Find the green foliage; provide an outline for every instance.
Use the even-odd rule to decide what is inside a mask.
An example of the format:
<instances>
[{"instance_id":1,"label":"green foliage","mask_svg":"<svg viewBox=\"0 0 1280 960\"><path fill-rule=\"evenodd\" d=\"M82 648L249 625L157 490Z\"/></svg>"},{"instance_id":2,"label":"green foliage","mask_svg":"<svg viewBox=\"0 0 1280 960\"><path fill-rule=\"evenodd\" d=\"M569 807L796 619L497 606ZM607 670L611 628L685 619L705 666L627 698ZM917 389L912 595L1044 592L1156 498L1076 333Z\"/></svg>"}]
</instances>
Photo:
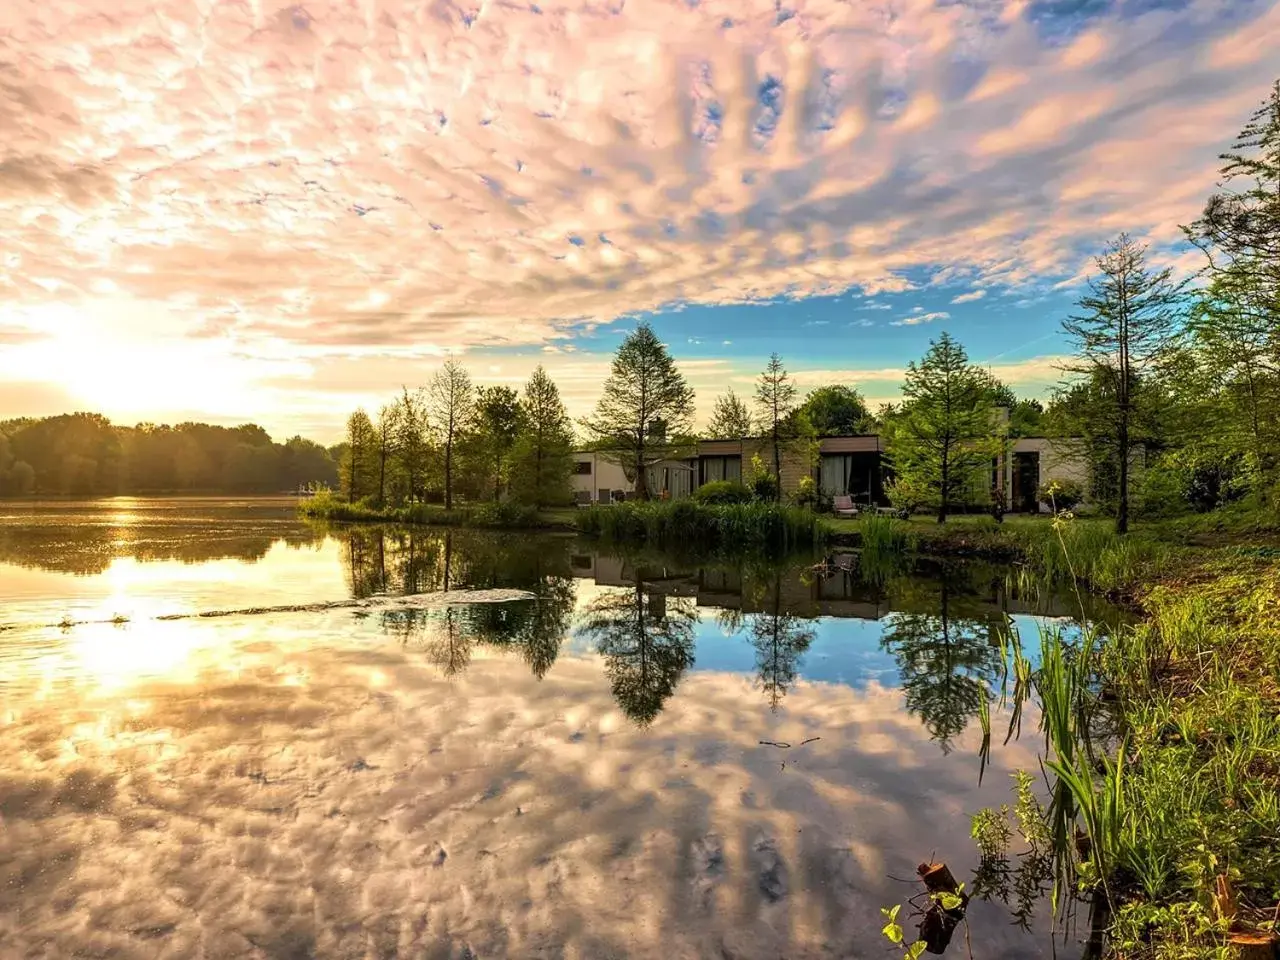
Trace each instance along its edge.
<instances>
[{"instance_id":1,"label":"green foliage","mask_svg":"<svg viewBox=\"0 0 1280 960\"><path fill-rule=\"evenodd\" d=\"M716 399L712 415L706 433L708 439L739 440L751 436L753 432L753 421L747 405L730 389Z\"/></svg>"},{"instance_id":2,"label":"green foliage","mask_svg":"<svg viewBox=\"0 0 1280 960\"><path fill-rule=\"evenodd\" d=\"M893 491L907 510L905 491L911 491L911 498L924 497L924 504L934 508L941 523L954 508L985 503L989 500L992 462L1005 449L1004 431L998 424L992 396L992 382L984 370L970 364L964 349L945 332L931 347L919 364L910 362L905 382L903 407L889 422L889 452L897 479L904 487Z\"/></svg>"},{"instance_id":3,"label":"green foliage","mask_svg":"<svg viewBox=\"0 0 1280 960\"><path fill-rule=\"evenodd\" d=\"M765 369L758 377L755 398L761 431L768 444L773 485L772 498L777 501L781 494L781 465L788 451L796 441L812 433L812 428L804 417L796 415L795 401L797 388L785 368L779 355L775 352L771 356ZM753 483L759 497L764 491L764 486ZM760 477L753 457L753 476Z\"/></svg>"},{"instance_id":4,"label":"green foliage","mask_svg":"<svg viewBox=\"0 0 1280 960\"><path fill-rule=\"evenodd\" d=\"M811 426L817 437L857 435L870 432L870 417L863 398L854 387L835 384L816 388L808 394L799 409Z\"/></svg>"},{"instance_id":5,"label":"green foliage","mask_svg":"<svg viewBox=\"0 0 1280 960\"><path fill-rule=\"evenodd\" d=\"M757 452L752 457L746 482L756 500L763 502L775 502L779 496L779 485L776 477Z\"/></svg>"},{"instance_id":6,"label":"green foliage","mask_svg":"<svg viewBox=\"0 0 1280 960\"><path fill-rule=\"evenodd\" d=\"M570 479L573 468L572 447L572 426L556 385L540 365L527 382L521 399L522 429L517 438L510 462L510 490L512 498L522 503L543 507L565 504L572 499Z\"/></svg>"},{"instance_id":7,"label":"green foliage","mask_svg":"<svg viewBox=\"0 0 1280 960\"><path fill-rule=\"evenodd\" d=\"M1085 500L1085 492L1082 484L1078 481L1071 479L1055 479L1042 484L1037 493L1038 502L1046 504L1054 513L1069 512Z\"/></svg>"},{"instance_id":8,"label":"green foliage","mask_svg":"<svg viewBox=\"0 0 1280 960\"><path fill-rule=\"evenodd\" d=\"M750 502L754 496L752 490L740 482L732 481L712 481L701 486L693 494L694 499L700 503L709 504L736 504Z\"/></svg>"},{"instance_id":9,"label":"green foliage","mask_svg":"<svg viewBox=\"0 0 1280 960\"><path fill-rule=\"evenodd\" d=\"M819 497L816 483L812 476L807 475L800 478L792 501L798 506L814 509L818 506Z\"/></svg>"},{"instance_id":10,"label":"green foliage","mask_svg":"<svg viewBox=\"0 0 1280 960\"><path fill-rule=\"evenodd\" d=\"M642 543L658 547L688 547L696 545L711 549L782 552L819 543L826 532L813 511L770 503L727 504L711 505L685 499L670 501L632 501L606 506L596 506L575 512L574 518L580 533L614 543Z\"/></svg>"},{"instance_id":11,"label":"green foliage","mask_svg":"<svg viewBox=\"0 0 1280 960\"><path fill-rule=\"evenodd\" d=\"M642 323L619 346L593 416L581 422L603 452L617 461L634 481L637 499L649 500L648 468L676 454L676 445L670 439L690 433L692 423L694 393L667 350L648 324Z\"/></svg>"},{"instance_id":12,"label":"green foliage","mask_svg":"<svg viewBox=\"0 0 1280 960\"><path fill-rule=\"evenodd\" d=\"M306 485L336 485L339 480L333 456L322 446L297 436L282 444L273 442L261 427L249 423L235 428L198 424L117 426L98 414L76 414L11 421L0 426L0 496L53 495L99 496L132 493L165 492L235 493L239 494L292 492Z\"/></svg>"}]
</instances>

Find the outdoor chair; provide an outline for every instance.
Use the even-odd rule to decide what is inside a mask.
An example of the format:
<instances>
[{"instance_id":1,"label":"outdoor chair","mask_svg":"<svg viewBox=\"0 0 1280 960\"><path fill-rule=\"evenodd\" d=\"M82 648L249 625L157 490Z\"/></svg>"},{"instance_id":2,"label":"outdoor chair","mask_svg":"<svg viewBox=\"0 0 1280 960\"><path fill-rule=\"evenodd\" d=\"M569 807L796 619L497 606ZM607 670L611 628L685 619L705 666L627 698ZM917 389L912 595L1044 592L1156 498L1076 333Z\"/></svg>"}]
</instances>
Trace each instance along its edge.
<instances>
[{"instance_id":1,"label":"outdoor chair","mask_svg":"<svg viewBox=\"0 0 1280 960\"><path fill-rule=\"evenodd\" d=\"M854 503L852 496L848 495L838 495L833 498L833 511L836 517L841 517L852 518L857 516L859 512L858 508Z\"/></svg>"},{"instance_id":2,"label":"outdoor chair","mask_svg":"<svg viewBox=\"0 0 1280 960\"><path fill-rule=\"evenodd\" d=\"M583 508L592 506L593 500L591 491L575 491L575 502L577 507Z\"/></svg>"}]
</instances>

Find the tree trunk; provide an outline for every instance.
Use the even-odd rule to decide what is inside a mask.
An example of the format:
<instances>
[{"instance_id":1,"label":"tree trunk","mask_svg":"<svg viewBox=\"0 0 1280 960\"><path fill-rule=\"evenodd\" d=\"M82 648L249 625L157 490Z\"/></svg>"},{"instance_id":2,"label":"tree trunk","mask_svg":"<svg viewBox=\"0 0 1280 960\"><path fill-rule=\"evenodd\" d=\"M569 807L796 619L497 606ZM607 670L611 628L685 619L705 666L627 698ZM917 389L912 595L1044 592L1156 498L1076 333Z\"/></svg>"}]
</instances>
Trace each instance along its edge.
<instances>
[{"instance_id":1,"label":"tree trunk","mask_svg":"<svg viewBox=\"0 0 1280 960\"><path fill-rule=\"evenodd\" d=\"M944 449L941 461L939 501L939 506L937 516L937 522L942 525L946 522L948 513L949 479L949 466L947 453Z\"/></svg>"},{"instance_id":2,"label":"tree trunk","mask_svg":"<svg viewBox=\"0 0 1280 960\"><path fill-rule=\"evenodd\" d=\"M637 449L635 490L636 498L642 502L650 499L643 447Z\"/></svg>"},{"instance_id":3,"label":"tree trunk","mask_svg":"<svg viewBox=\"0 0 1280 960\"><path fill-rule=\"evenodd\" d=\"M445 454L445 506L446 510L452 510L452 435L451 433L446 441Z\"/></svg>"},{"instance_id":4,"label":"tree trunk","mask_svg":"<svg viewBox=\"0 0 1280 960\"><path fill-rule=\"evenodd\" d=\"M1118 433L1118 443L1120 460L1119 465L1119 498L1117 507L1116 526L1117 534L1127 534L1129 515L1129 414L1127 408L1122 408Z\"/></svg>"},{"instance_id":5,"label":"tree trunk","mask_svg":"<svg viewBox=\"0 0 1280 960\"><path fill-rule=\"evenodd\" d=\"M385 442L380 446L379 481L379 505L385 504L385 478L386 470L387 450Z\"/></svg>"}]
</instances>

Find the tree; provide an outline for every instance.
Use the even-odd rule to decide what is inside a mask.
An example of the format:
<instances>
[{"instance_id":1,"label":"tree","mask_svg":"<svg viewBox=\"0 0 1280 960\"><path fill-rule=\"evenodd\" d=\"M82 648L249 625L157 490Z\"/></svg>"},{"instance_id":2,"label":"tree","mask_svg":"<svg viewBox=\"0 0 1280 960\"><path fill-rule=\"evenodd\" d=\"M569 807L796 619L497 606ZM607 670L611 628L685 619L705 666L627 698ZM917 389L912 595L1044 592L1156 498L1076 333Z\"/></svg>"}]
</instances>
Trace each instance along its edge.
<instances>
[{"instance_id":1,"label":"tree","mask_svg":"<svg viewBox=\"0 0 1280 960\"><path fill-rule=\"evenodd\" d=\"M816 388L808 394L800 408L801 412L806 416L817 436L842 436L857 435L868 432L870 417L863 399L857 390L848 386L835 384Z\"/></svg>"},{"instance_id":2,"label":"tree","mask_svg":"<svg viewBox=\"0 0 1280 960\"><path fill-rule=\"evenodd\" d=\"M707 438L719 440L740 440L751 435L753 430L752 418L746 404L730 389L716 399L711 419L707 429Z\"/></svg>"},{"instance_id":3,"label":"tree","mask_svg":"<svg viewBox=\"0 0 1280 960\"><path fill-rule=\"evenodd\" d=\"M453 509L453 478L455 446L460 435L469 429L474 411L474 392L470 378L465 369L457 360L450 358L433 376L428 389L428 402L443 444L444 462L444 497L446 509Z\"/></svg>"},{"instance_id":4,"label":"tree","mask_svg":"<svg viewBox=\"0 0 1280 960\"><path fill-rule=\"evenodd\" d=\"M563 504L569 498L573 437L572 426L556 385L539 365L526 383L520 403L522 429L514 445L510 467L512 496L519 502L539 507Z\"/></svg>"},{"instance_id":5,"label":"tree","mask_svg":"<svg viewBox=\"0 0 1280 960\"><path fill-rule=\"evenodd\" d=\"M979 479L990 474L993 460L1002 452L1004 437L996 415L991 380L983 370L970 364L962 346L945 333L930 346L922 361L909 363L903 390L903 406L890 417L889 452L898 483L920 494L925 502L935 506L938 523L945 523L950 509L970 500Z\"/></svg>"},{"instance_id":6,"label":"tree","mask_svg":"<svg viewBox=\"0 0 1280 960\"><path fill-rule=\"evenodd\" d=\"M485 461L487 471L492 481L493 498L496 502L500 497L503 484L507 478L505 469L509 455L524 426L524 416L519 396L515 390L504 386L482 388L477 392L475 426L477 452Z\"/></svg>"},{"instance_id":7,"label":"tree","mask_svg":"<svg viewBox=\"0 0 1280 960\"><path fill-rule=\"evenodd\" d=\"M1070 373L1095 377L1106 386L1097 410L1113 426L1112 443L1118 472L1117 485L1116 530L1122 534L1128 531L1130 472L1137 381L1145 374L1152 373L1171 355L1184 285L1171 282L1169 268L1153 272L1146 266L1146 248L1123 234L1094 260L1101 274L1090 279L1089 292L1077 302L1082 312L1063 321L1063 329L1076 348L1076 358L1064 368Z\"/></svg>"},{"instance_id":8,"label":"tree","mask_svg":"<svg viewBox=\"0 0 1280 960\"><path fill-rule=\"evenodd\" d=\"M779 355L775 352L771 356L765 369L758 378L756 390L756 400L762 428L768 438L772 452L773 472L776 485L774 497L781 497L781 466L784 445L790 434L791 420L797 388L790 379Z\"/></svg>"},{"instance_id":9,"label":"tree","mask_svg":"<svg viewBox=\"0 0 1280 960\"><path fill-rule=\"evenodd\" d=\"M377 495L379 504L385 504L387 500L388 478L388 467L393 465L400 424L400 406L394 402L383 406L380 410L375 426L377 466Z\"/></svg>"},{"instance_id":10,"label":"tree","mask_svg":"<svg viewBox=\"0 0 1280 960\"><path fill-rule=\"evenodd\" d=\"M346 432L347 453L341 472L341 479L348 502L355 502L371 494L374 480L375 433L373 425L363 409L358 409L348 418Z\"/></svg>"},{"instance_id":11,"label":"tree","mask_svg":"<svg viewBox=\"0 0 1280 960\"><path fill-rule=\"evenodd\" d=\"M397 399L396 428L394 449L405 485L405 498L410 502L421 501L425 495L426 477L431 447L427 409L427 398L421 388L411 393L407 387L402 387L401 396Z\"/></svg>"},{"instance_id":12,"label":"tree","mask_svg":"<svg viewBox=\"0 0 1280 960\"><path fill-rule=\"evenodd\" d=\"M694 394L664 345L648 324L642 323L620 344L593 417L581 422L599 444L603 455L619 463L629 477L634 473L636 497L641 500L650 499L647 471L652 466L674 455L674 446L668 438L689 433L692 424Z\"/></svg>"}]
</instances>

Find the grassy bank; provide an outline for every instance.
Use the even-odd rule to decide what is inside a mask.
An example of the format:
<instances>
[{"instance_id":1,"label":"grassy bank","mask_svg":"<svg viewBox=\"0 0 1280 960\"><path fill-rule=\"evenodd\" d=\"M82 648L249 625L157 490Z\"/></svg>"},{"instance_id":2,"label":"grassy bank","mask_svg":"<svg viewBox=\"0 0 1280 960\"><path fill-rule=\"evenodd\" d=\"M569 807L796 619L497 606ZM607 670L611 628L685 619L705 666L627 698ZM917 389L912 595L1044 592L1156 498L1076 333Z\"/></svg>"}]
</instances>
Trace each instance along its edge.
<instances>
[{"instance_id":1,"label":"grassy bank","mask_svg":"<svg viewBox=\"0 0 1280 960\"><path fill-rule=\"evenodd\" d=\"M470 504L449 509L433 504L413 504L400 507L378 506L362 502L348 503L329 493L323 492L299 502L299 514L305 518L337 522L398 524L510 529L573 530L573 509L538 509L510 503L490 503Z\"/></svg>"},{"instance_id":2,"label":"grassy bank","mask_svg":"<svg viewBox=\"0 0 1280 960\"><path fill-rule=\"evenodd\" d=\"M1051 629L1040 638L1041 666L1034 672L1012 644L1009 675L1015 699L1033 693L1040 706L1049 802L1042 805L1024 776L1011 809L981 811L974 819L974 837L983 856L973 893L1027 908L1027 893L1052 889L1059 909L1084 899L1092 904L1089 921L1102 956L1159 960L1274 956L1276 920L1280 915L1280 550L1259 541L1254 531L1274 528L1274 517L1218 522L1205 518L1140 526L1124 539L1098 521L1009 525L979 535L1004 537L1025 563L1045 573L1125 594L1146 617L1106 638L1089 636L1071 643ZM1206 530L1215 535L1211 543L1200 542Z\"/></svg>"},{"instance_id":3,"label":"grassy bank","mask_svg":"<svg viewBox=\"0 0 1280 960\"><path fill-rule=\"evenodd\" d=\"M713 550L778 553L809 547L822 542L826 535L826 527L818 516L808 509L768 503L724 504L703 504L688 500L646 503L632 502L580 510L574 517L579 533L609 543L634 543L663 548L680 548L694 545Z\"/></svg>"}]
</instances>

